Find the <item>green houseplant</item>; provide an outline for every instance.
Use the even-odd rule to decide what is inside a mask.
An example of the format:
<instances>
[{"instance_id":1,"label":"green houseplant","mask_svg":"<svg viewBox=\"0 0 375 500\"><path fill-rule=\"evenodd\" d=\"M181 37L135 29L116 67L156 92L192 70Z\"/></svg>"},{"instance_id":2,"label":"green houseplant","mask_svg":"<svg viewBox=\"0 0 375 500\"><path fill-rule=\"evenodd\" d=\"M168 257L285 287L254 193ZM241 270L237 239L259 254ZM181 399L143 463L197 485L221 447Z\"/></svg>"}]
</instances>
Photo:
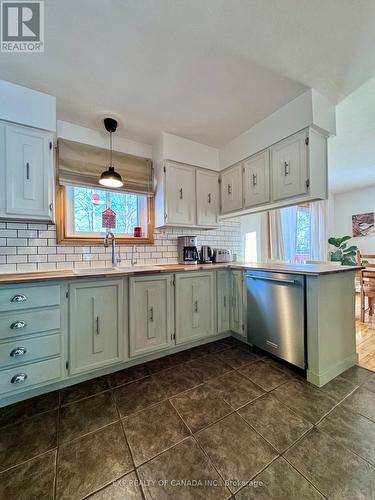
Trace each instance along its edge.
<instances>
[{"instance_id":1,"label":"green houseplant","mask_svg":"<svg viewBox=\"0 0 375 500\"><path fill-rule=\"evenodd\" d=\"M332 237L328 239L328 243L337 249L330 253L330 260L333 262L341 262L342 265L346 265L348 266L353 265L357 265L356 256L358 247L354 245L348 246L348 241L352 237L347 235L340 238Z\"/></svg>"}]
</instances>

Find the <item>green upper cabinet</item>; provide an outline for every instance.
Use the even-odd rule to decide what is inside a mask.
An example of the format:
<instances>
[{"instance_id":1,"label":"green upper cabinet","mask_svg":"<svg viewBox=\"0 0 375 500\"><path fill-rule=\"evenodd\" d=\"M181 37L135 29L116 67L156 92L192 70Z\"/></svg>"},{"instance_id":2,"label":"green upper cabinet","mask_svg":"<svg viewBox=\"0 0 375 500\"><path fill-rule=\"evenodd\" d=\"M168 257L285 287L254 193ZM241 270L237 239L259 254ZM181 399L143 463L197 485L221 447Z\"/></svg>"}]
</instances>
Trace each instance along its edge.
<instances>
[{"instance_id":1,"label":"green upper cabinet","mask_svg":"<svg viewBox=\"0 0 375 500\"><path fill-rule=\"evenodd\" d=\"M53 150L53 135L47 132L17 125L6 125L0 122L0 144L4 145L0 149L4 152L0 158L0 185L3 190L0 203L0 217L11 218L21 218L27 220L40 220L53 221L54 177Z\"/></svg>"},{"instance_id":2,"label":"green upper cabinet","mask_svg":"<svg viewBox=\"0 0 375 500\"><path fill-rule=\"evenodd\" d=\"M216 274L212 271L206 272L182 273L176 275L176 343L179 344L204 338L215 334L216 324L215 318L216 310Z\"/></svg>"},{"instance_id":3,"label":"green upper cabinet","mask_svg":"<svg viewBox=\"0 0 375 500\"><path fill-rule=\"evenodd\" d=\"M244 316L245 314L243 301L245 296L244 289L243 271L237 270L239 271L233 270L235 271L231 271L231 298L230 321L230 329L234 332L240 335L245 336Z\"/></svg>"},{"instance_id":4,"label":"green upper cabinet","mask_svg":"<svg viewBox=\"0 0 375 500\"><path fill-rule=\"evenodd\" d=\"M217 292L218 326L218 333L222 333L230 330L230 321L231 293L230 282L231 275L230 271L226 270L217 271Z\"/></svg>"},{"instance_id":5,"label":"green upper cabinet","mask_svg":"<svg viewBox=\"0 0 375 500\"><path fill-rule=\"evenodd\" d=\"M214 227L218 225L217 217L219 210L219 174L216 172L205 170L201 170L197 169L196 174L196 184L197 206L197 225L200 226Z\"/></svg>"},{"instance_id":6,"label":"green upper cabinet","mask_svg":"<svg viewBox=\"0 0 375 500\"><path fill-rule=\"evenodd\" d=\"M124 317L123 280L97 280L99 281L78 282L69 285L69 325L70 337L69 350L70 366L69 370L71 374L77 374L103 367L120 362L124 359L123 341L125 336L123 331Z\"/></svg>"},{"instance_id":7,"label":"green upper cabinet","mask_svg":"<svg viewBox=\"0 0 375 500\"><path fill-rule=\"evenodd\" d=\"M270 202L270 187L269 174L270 170L269 159L269 151L267 150L248 158L244 163L243 174L244 208L247 208Z\"/></svg>"},{"instance_id":8,"label":"green upper cabinet","mask_svg":"<svg viewBox=\"0 0 375 500\"><path fill-rule=\"evenodd\" d=\"M129 283L129 313L130 357L140 356L145 354L169 347L171 343L173 335L173 304L172 275L167 275L161 274L156 276L131 277Z\"/></svg>"}]
</instances>

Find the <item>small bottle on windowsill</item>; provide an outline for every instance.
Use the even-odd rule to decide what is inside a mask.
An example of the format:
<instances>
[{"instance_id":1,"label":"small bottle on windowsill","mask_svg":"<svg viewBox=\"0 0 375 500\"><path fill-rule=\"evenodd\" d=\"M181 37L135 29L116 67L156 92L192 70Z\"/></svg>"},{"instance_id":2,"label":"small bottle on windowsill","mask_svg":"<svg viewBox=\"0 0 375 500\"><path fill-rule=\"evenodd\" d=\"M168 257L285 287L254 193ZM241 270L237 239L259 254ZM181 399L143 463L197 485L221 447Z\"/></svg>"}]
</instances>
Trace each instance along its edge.
<instances>
[{"instance_id":1,"label":"small bottle on windowsill","mask_svg":"<svg viewBox=\"0 0 375 500\"><path fill-rule=\"evenodd\" d=\"M142 236L143 230L142 232L142 227L138 226L140 227L134 227L133 232L134 239L135 238L141 238Z\"/></svg>"}]
</instances>

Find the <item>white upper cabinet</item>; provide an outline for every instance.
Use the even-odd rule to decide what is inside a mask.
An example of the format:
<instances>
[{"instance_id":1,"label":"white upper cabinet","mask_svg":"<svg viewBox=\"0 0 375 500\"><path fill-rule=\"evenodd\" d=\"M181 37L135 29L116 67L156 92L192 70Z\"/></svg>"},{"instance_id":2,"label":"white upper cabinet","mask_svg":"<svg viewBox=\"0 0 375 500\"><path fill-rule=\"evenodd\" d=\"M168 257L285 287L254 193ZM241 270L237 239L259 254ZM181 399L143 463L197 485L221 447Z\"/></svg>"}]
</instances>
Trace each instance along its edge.
<instances>
[{"instance_id":1,"label":"white upper cabinet","mask_svg":"<svg viewBox=\"0 0 375 500\"><path fill-rule=\"evenodd\" d=\"M303 131L278 143L271 147L272 181L272 190L273 200L279 200L289 198L307 193L309 184L308 175L308 161L307 157L308 149L307 131Z\"/></svg>"},{"instance_id":2,"label":"white upper cabinet","mask_svg":"<svg viewBox=\"0 0 375 500\"><path fill-rule=\"evenodd\" d=\"M197 226L207 226L212 227L217 225L217 217L219 209L219 182L218 184L219 174L211 171L197 170L196 173L196 184L197 206Z\"/></svg>"},{"instance_id":3,"label":"white upper cabinet","mask_svg":"<svg viewBox=\"0 0 375 500\"><path fill-rule=\"evenodd\" d=\"M1 141L4 145L3 154L0 158L0 183L4 190L0 207L0 217L12 219L13 218L27 220L44 220L49 221L53 220L54 175L53 152L53 135L50 133L26 127L8 124L0 124Z\"/></svg>"},{"instance_id":4,"label":"white upper cabinet","mask_svg":"<svg viewBox=\"0 0 375 500\"><path fill-rule=\"evenodd\" d=\"M165 222L170 224L193 225L196 223L195 204L195 168L183 165L175 164L168 162L165 166Z\"/></svg>"},{"instance_id":5,"label":"white upper cabinet","mask_svg":"<svg viewBox=\"0 0 375 500\"><path fill-rule=\"evenodd\" d=\"M221 178L221 213L227 213L242 209L242 162L230 168L222 173Z\"/></svg>"},{"instance_id":6,"label":"white upper cabinet","mask_svg":"<svg viewBox=\"0 0 375 500\"><path fill-rule=\"evenodd\" d=\"M243 174L244 194L244 208L247 208L269 202L270 200L269 169L270 171L269 160L269 151L267 150L248 158L248 160L244 162Z\"/></svg>"}]
</instances>

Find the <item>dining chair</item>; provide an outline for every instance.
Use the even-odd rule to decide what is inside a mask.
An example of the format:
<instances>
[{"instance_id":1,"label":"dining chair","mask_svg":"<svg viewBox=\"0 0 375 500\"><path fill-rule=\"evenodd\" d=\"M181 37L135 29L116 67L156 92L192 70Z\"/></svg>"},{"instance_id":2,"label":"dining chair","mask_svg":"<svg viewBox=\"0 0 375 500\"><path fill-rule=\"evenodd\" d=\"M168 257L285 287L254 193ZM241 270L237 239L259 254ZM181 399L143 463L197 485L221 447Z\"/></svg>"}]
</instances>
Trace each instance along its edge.
<instances>
[{"instance_id":1,"label":"dining chair","mask_svg":"<svg viewBox=\"0 0 375 500\"><path fill-rule=\"evenodd\" d=\"M370 316L373 316L375 301L375 254L363 254L359 251L357 251L357 263L360 265L365 267L359 271L358 280L359 278L360 302L360 321L364 323L366 311ZM367 299L367 308L366 305L366 297Z\"/></svg>"}]
</instances>

